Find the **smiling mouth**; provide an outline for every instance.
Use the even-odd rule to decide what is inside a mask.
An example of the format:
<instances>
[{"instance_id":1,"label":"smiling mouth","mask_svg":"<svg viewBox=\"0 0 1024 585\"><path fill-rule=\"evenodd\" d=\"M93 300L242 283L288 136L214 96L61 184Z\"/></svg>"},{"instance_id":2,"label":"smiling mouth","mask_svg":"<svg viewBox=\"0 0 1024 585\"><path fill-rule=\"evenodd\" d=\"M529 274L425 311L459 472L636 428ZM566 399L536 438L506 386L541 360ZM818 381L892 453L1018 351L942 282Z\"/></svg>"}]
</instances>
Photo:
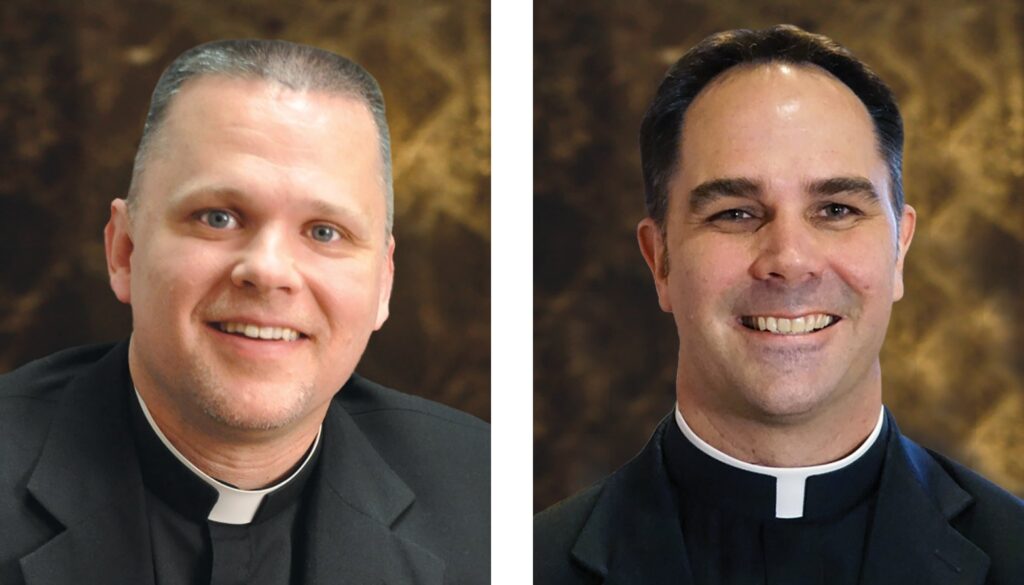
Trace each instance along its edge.
<instances>
[{"instance_id":1,"label":"smiling mouth","mask_svg":"<svg viewBox=\"0 0 1024 585\"><path fill-rule=\"evenodd\" d=\"M236 335L252 339L271 341L280 341L293 342L307 337L306 335L296 330L287 327L261 326L238 322L213 322L209 324L215 328L224 333Z\"/></svg>"},{"instance_id":2,"label":"smiling mouth","mask_svg":"<svg viewBox=\"0 0 1024 585\"><path fill-rule=\"evenodd\" d=\"M740 316L740 323L745 327L750 330L780 335L799 335L812 333L833 326L842 319L835 315L821 313L806 315L794 318L788 318L769 316Z\"/></svg>"}]
</instances>

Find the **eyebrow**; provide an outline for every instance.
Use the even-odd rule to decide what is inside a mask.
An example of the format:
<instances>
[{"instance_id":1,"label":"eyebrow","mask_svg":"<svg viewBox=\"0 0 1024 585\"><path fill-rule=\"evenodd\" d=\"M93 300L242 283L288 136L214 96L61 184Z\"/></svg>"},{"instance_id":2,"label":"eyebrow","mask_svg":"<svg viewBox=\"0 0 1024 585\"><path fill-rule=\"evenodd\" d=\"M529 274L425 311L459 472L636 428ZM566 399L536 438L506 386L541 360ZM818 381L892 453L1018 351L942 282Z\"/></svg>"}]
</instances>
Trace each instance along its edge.
<instances>
[{"instance_id":1,"label":"eyebrow","mask_svg":"<svg viewBox=\"0 0 1024 585\"><path fill-rule=\"evenodd\" d=\"M734 197L760 199L763 194L763 186L761 182L745 178L719 178L702 183L690 191L689 204L691 213L698 214L718 199L726 197ZM834 177L808 182L803 185L803 190L815 197L827 197L844 193L856 194L877 203L880 198L872 183L866 178L858 176L846 176L844 177Z\"/></svg>"},{"instance_id":2,"label":"eyebrow","mask_svg":"<svg viewBox=\"0 0 1024 585\"><path fill-rule=\"evenodd\" d=\"M878 202L880 198L872 183L864 177L852 176L848 177L835 177L811 182L805 185L804 189L813 195L820 197L826 197L843 193L857 194Z\"/></svg>"},{"instance_id":3,"label":"eyebrow","mask_svg":"<svg viewBox=\"0 0 1024 585\"><path fill-rule=\"evenodd\" d=\"M339 205L320 199L312 199L312 200L301 202L300 205L306 205L315 215L327 218L340 218L347 221L353 221L358 222L364 219L361 214L346 206Z\"/></svg>"},{"instance_id":4,"label":"eyebrow","mask_svg":"<svg viewBox=\"0 0 1024 585\"><path fill-rule=\"evenodd\" d=\"M762 183L744 178L722 178L704 182L694 188L690 191L689 204L691 213L698 214L716 200L725 197L759 198L762 192Z\"/></svg>"}]
</instances>

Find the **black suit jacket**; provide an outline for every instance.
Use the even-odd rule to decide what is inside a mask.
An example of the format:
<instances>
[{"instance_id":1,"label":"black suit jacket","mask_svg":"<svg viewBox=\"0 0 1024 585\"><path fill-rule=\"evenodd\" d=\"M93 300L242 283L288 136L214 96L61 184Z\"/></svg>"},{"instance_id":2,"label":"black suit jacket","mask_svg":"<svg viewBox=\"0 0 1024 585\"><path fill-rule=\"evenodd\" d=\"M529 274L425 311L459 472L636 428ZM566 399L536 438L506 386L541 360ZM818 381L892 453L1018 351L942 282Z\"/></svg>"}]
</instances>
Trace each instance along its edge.
<instances>
[{"instance_id":1,"label":"black suit jacket","mask_svg":"<svg viewBox=\"0 0 1024 585\"><path fill-rule=\"evenodd\" d=\"M866 585L1019 585L1024 583L1024 503L968 469L923 448L901 435L890 415L891 432L860 581ZM534 535L534 581L537 585L583 583L666 585L692 584L685 546L662 455L662 437L667 425L676 423L671 415L660 424L650 442L639 455L608 478L536 516Z\"/></svg>"},{"instance_id":2,"label":"black suit jacket","mask_svg":"<svg viewBox=\"0 0 1024 585\"><path fill-rule=\"evenodd\" d=\"M324 423L324 441L316 480L307 502L306 577L310 584L347 583L489 583L489 427L478 419L428 401L406 395L354 376L332 401ZM154 576L144 492L125 397L132 387L127 365L127 344L94 346L65 350L0 377L0 583L7 585L153 584Z\"/></svg>"}]
</instances>

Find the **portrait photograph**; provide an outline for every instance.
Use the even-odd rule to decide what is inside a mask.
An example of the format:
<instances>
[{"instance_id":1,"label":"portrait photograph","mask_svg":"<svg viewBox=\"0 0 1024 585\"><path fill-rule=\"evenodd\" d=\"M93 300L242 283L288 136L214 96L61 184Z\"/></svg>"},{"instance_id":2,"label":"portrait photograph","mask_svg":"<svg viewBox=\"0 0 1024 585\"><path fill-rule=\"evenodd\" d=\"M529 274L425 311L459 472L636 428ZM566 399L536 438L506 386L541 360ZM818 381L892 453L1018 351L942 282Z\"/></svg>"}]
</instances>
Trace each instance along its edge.
<instances>
[{"instance_id":1,"label":"portrait photograph","mask_svg":"<svg viewBox=\"0 0 1024 585\"><path fill-rule=\"evenodd\" d=\"M676 340L670 317L660 312L648 271L635 244L635 226L645 213L637 139L641 118L666 70L687 49L714 31L789 23L832 37L868 63L893 89L905 118L904 180L906 200L918 210L917 230L906 263L906 295L895 306L882 355L885 403L915 437L972 463L1010 491L1024 495L1024 439L1019 422L1024 418L1021 314L1024 265L1024 216L1018 206L1024 139L1018 130L1024 118L1020 47L1019 9L1013 2L941 3L903 1L869 7L853 2L815 8L803 2L727 3L609 3L587 8L561 2L538 7L535 16L535 313L535 505L538 511L605 476L641 448L655 423L672 407Z\"/></svg>"},{"instance_id":2,"label":"portrait photograph","mask_svg":"<svg viewBox=\"0 0 1024 585\"><path fill-rule=\"evenodd\" d=\"M111 0L91 3L12 2L5 5L0 112L4 172L0 185L0 522L0 583L487 583L490 577L491 254L491 13L487 1L431 2L123 2Z\"/></svg>"},{"instance_id":3,"label":"portrait photograph","mask_svg":"<svg viewBox=\"0 0 1024 585\"><path fill-rule=\"evenodd\" d=\"M189 47L220 38L277 38L312 44L350 57L371 71L385 94L393 144L395 185L396 279L389 323L372 342L361 365L368 375L394 387L410 388L486 419L489 415L489 54L489 4L478 1L447 3L411 2L320 3L182 2L98 2L83 6L17 1L8 8L19 18L6 20L3 98L5 165L2 199L4 277L0 294L0 370L7 371L53 351L73 345L119 338L130 330L130 312L109 293L104 267L101 234L111 200L127 191L133 158L154 84L167 63Z\"/></svg>"},{"instance_id":4,"label":"portrait photograph","mask_svg":"<svg viewBox=\"0 0 1024 585\"><path fill-rule=\"evenodd\" d=\"M534 576L536 582L754 583L951 582L955 577L1011 583L1021 574L1024 421L1023 293L1024 219L1019 205L1024 144L1020 2L905 2L630 2L537 4L534 16Z\"/></svg>"}]
</instances>

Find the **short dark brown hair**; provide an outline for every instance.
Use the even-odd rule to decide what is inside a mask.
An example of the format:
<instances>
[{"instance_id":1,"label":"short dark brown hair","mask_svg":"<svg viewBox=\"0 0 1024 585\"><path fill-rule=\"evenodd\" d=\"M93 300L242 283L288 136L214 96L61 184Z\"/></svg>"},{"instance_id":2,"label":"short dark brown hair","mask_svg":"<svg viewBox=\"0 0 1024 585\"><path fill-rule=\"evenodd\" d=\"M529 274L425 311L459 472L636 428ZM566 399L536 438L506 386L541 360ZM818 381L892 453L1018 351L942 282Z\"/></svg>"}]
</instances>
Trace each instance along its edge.
<instances>
[{"instance_id":1,"label":"short dark brown hair","mask_svg":"<svg viewBox=\"0 0 1024 585\"><path fill-rule=\"evenodd\" d=\"M888 167L897 222L901 216L904 202L902 184L903 125L901 116L892 92L878 76L846 49L824 35L813 34L791 25L778 25L764 30L739 29L717 33L706 38L684 54L668 71L643 119L640 135L641 156L647 213L663 230L668 201L668 186L677 169L685 113L695 98L712 80L733 67L778 62L800 65L814 65L828 72L846 85L864 104L873 122L879 150Z\"/></svg>"}]
</instances>

